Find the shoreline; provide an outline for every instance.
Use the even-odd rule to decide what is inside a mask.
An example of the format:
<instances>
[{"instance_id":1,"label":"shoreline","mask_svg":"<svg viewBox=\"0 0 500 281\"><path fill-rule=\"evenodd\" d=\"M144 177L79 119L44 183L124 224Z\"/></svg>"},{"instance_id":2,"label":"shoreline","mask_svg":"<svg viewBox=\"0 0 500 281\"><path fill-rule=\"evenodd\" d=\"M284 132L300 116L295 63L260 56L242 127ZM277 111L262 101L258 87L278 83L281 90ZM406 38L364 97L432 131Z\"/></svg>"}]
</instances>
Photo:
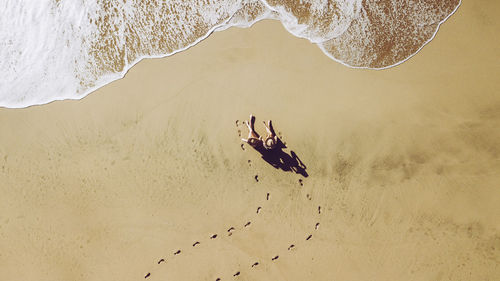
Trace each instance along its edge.
<instances>
[{"instance_id":1,"label":"shoreline","mask_svg":"<svg viewBox=\"0 0 500 281\"><path fill-rule=\"evenodd\" d=\"M268 14L277 11L274 9L265 2L264 3L270 12L262 16L258 17L253 21L242 25L228 25L234 15L230 17L221 24L213 27L203 36L197 39L192 43L180 49L173 51L173 52L160 55L145 55L141 56L131 63L126 62L124 70L118 73L110 73L96 81L97 86L92 87L86 91L79 97L52 97L50 101L46 102L30 103L29 105L9 106L4 106L0 105L0 108L8 108L17 109L28 108L33 106L44 105L57 101L72 100L80 100L91 94L101 88L116 81L124 78L130 69L131 69L138 63L147 59L161 59L170 57L174 55L185 51L197 45L208 38L216 31L224 31L231 28L250 28L255 24L262 21L278 21L287 32L299 39L304 39L317 46L324 54L328 58L346 67L356 69L379 70L386 70L397 66L407 61L416 55L428 44L435 38L442 24L446 22L451 16L455 14L458 9L462 4L462 0L459 0L458 4L452 12L448 16L438 23L436 29L431 38L424 43L413 53L403 60L391 65L380 68L362 67L352 66L339 59L337 59L327 52L321 44L329 40L325 40L322 42L314 42L309 38L302 36L293 32L285 26L281 20L272 17ZM99 82L103 80L108 82Z\"/></svg>"}]
</instances>

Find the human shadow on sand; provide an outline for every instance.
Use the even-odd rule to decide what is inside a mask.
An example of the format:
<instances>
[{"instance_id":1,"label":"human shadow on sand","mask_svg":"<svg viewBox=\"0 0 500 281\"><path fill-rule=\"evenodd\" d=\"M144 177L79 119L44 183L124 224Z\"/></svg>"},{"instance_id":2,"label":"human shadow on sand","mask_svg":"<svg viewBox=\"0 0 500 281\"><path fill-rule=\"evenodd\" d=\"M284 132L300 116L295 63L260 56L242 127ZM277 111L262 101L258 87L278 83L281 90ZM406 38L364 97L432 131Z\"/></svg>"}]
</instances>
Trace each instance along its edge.
<instances>
[{"instance_id":1,"label":"human shadow on sand","mask_svg":"<svg viewBox=\"0 0 500 281\"><path fill-rule=\"evenodd\" d=\"M277 138L277 144L275 148L271 150L265 148L261 145L253 148L259 152L264 160L276 169L280 169L284 171L290 171L295 173L300 174L304 177L308 177L308 173L306 171L306 166L300 159L294 151L290 151L290 154L287 153L282 149L287 148L280 138Z\"/></svg>"}]
</instances>

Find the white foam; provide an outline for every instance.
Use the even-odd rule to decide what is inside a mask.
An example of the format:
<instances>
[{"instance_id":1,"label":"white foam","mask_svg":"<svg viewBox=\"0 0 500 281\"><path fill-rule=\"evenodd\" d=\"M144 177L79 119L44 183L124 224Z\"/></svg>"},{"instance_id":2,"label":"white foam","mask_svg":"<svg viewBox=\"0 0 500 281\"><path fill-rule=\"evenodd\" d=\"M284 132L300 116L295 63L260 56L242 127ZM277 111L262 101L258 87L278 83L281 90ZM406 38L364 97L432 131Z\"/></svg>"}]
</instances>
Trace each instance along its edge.
<instances>
[{"instance_id":1,"label":"white foam","mask_svg":"<svg viewBox=\"0 0 500 281\"><path fill-rule=\"evenodd\" d=\"M144 58L166 57L187 49L201 41L215 31L221 31L231 27L248 27L263 19L278 19L290 33L314 42L331 58L342 63L324 48L323 43L344 34L354 20L359 17L362 10L361 0L302 0L297 4L308 10L310 16L306 18L297 17L290 6L283 4L270 4L271 0L209 0L201 1L180 0L160 1L156 6L146 0L125 1L53 0L4 0L0 5L2 12L0 19L0 107L20 108L65 99L80 99L106 84L123 77L130 68ZM391 67L405 60L386 67Z\"/></svg>"},{"instance_id":2,"label":"white foam","mask_svg":"<svg viewBox=\"0 0 500 281\"><path fill-rule=\"evenodd\" d=\"M461 0L459 0L458 3L451 12L446 15L442 20L438 21L437 26L434 31L432 35L415 51L406 56L405 58L394 63L390 64L380 67L358 66L353 65L346 62L342 60L337 58L333 55L326 49L324 44L328 41L317 43L317 46L321 49L323 53L331 59L343 65L351 68L360 69L384 70L397 66L407 61L421 51L424 46L425 46L433 40L437 34L441 25L451 17L458 9L461 5ZM425 19L431 21L433 19ZM424 25L426 24L421 24Z\"/></svg>"},{"instance_id":3,"label":"white foam","mask_svg":"<svg viewBox=\"0 0 500 281\"><path fill-rule=\"evenodd\" d=\"M292 34L297 37L307 39L313 43L320 43L339 36L345 32L351 23L357 16L361 6L362 0L339 0L335 1L319 0L300 0L301 5L308 6L308 10L314 15L310 19L303 23L299 23L299 19L290 11L290 8L283 5L271 6L267 0L261 0L269 9L279 14L278 18L286 29ZM325 15L326 11L330 10L332 6L335 6L338 14ZM326 27L318 20L324 17L328 18L329 22ZM313 21L317 18L318 22Z\"/></svg>"},{"instance_id":4,"label":"white foam","mask_svg":"<svg viewBox=\"0 0 500 281\"><path fill-rule=\"evenodd\" d=\"M58 7L49 1L8 1L3 3L2 11L3 15L0 19L0 25L2 29L0 33L0 77L0 104L9 107L21 107L46 102L69 93L74 93L79 82L74 75L75 66L78 62L78 55L82 52L80 42L82 38L71 30L77 26L81 16L81 7L77 5L63 5Z\"/></svg>"}]
</instances>

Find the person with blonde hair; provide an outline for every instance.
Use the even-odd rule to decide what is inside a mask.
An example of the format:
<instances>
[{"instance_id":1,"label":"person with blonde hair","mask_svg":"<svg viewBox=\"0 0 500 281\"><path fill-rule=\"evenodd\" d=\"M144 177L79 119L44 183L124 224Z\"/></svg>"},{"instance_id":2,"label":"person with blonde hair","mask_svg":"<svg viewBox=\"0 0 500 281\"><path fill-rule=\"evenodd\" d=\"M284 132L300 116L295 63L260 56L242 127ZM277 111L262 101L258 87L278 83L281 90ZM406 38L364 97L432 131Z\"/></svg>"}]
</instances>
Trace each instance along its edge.
<instances>
[{"instance_id":1,"label":"person with blonde hair","mask_svg":"<svg viewBox=\"0 0 500 281\"><path fill-rule=\"evenodd\" d=\"M273 128L271 119L266 123L264 120L263 122L266 128L267 133L268 133L266 138L263 141L263 147L269 150L275 149L278 143L278 139Z\"/></svg>"}]
</instances>

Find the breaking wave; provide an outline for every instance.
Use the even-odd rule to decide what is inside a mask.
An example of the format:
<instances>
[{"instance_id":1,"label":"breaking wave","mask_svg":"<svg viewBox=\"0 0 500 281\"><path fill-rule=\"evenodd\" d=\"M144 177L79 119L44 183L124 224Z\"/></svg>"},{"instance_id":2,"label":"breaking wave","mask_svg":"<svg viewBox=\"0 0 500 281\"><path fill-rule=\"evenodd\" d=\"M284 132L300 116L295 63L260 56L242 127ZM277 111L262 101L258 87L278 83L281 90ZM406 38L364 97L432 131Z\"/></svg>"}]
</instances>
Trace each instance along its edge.
<instances>
[{"instance_id":1,"label":"breaking wave","mask_svg":"<svg viewBox=\"0 0 500 281\"><path fill-rule=\"evenodd\" d=\"M439 27L460 5L460 0L411 0L405 1L371 0L158 0L40 0L6 0L1 3L0 34L0 106L16 108L65 99L80 99L99 87L123 77L128 69L143 58L164 57L184 50L198 43L215 31L221 31L230 27L248 27L262 19L278 19L289 32L298 37L305 38L318 45L327 56L350 67L381 69L399 64L415 54L434 37Z\"/></svg>"}]
</instances>

